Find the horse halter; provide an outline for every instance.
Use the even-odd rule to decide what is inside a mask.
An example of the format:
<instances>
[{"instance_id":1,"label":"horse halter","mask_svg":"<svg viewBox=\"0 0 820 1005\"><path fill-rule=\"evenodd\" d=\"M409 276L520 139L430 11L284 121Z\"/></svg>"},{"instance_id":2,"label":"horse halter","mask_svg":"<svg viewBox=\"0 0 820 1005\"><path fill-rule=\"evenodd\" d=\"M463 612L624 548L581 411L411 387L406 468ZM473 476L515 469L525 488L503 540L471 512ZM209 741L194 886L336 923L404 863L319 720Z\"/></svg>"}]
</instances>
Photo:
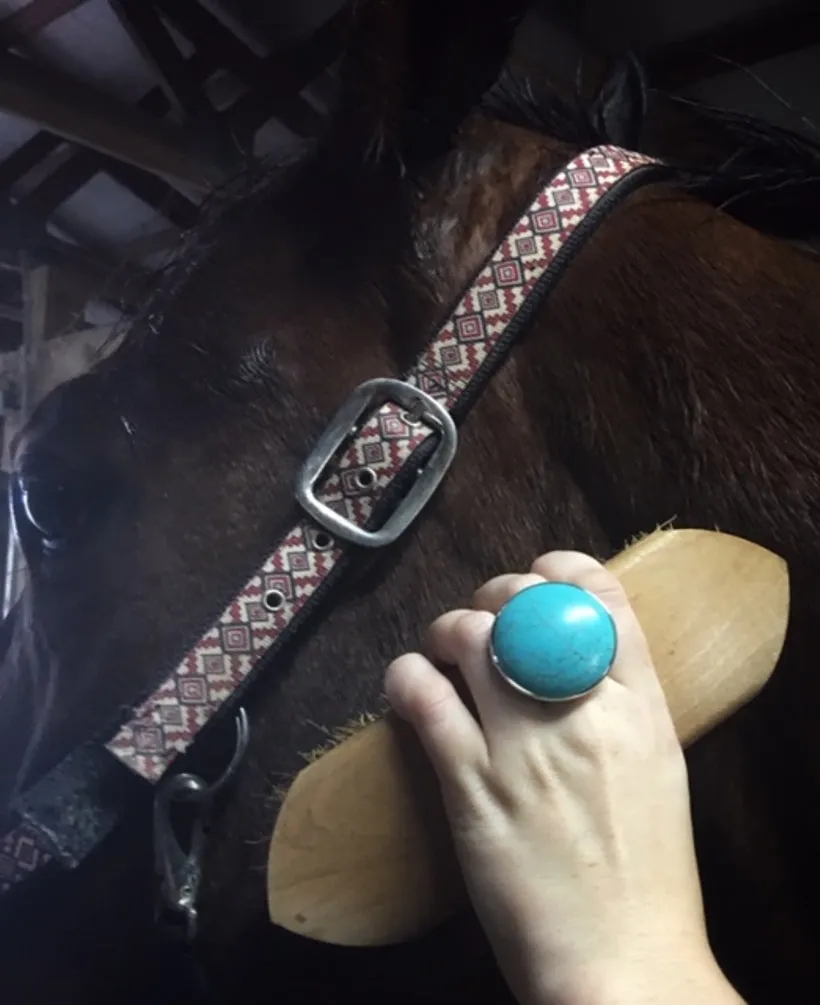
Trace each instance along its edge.
<instances>
[{"instance_id":1,"label":"horse halter","mask_svg":"<svg viewBox=\"0 0 820 1005\"><path fill-rule=\"evenodd\" d=\"M54 860L74 867L111 831L133 795L133 785L160 785L155 800L155 838L165 906L194 924L202 832L199 828L188 856L177 847L167 820L170 802L181 798L206 809L234 771L247 739L247 725L240 711L236 754L222 779L211 786L194 776L165 775L173 761L190 747L204 727L234 711L249 685L334 587L361 549L382 548L397 540L425 508L457 455L457 428L534 313L603 217L629 193L668 174L660 164L643 155L607 145L581 152L543 186L452 307L413 367L400 379L374 379L356 389L333 418L303 466L295 494L306 515L295 524L160 685L137 701L131 715L102 743L84 744L16 801L19 825L0 841L0 893Z\"/></svg>"}]
</instances>

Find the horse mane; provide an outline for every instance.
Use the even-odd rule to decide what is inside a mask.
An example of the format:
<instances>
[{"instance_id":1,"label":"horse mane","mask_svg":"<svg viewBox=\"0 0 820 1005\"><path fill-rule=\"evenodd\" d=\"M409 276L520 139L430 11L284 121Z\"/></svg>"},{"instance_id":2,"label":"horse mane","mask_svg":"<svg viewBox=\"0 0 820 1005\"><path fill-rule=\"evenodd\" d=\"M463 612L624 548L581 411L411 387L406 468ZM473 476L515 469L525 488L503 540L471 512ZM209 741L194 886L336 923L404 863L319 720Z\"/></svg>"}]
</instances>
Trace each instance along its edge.
<instances>
[{"instance_id":1,"label":"horse mane","mask_svg":"<svg viewBox=\"0 0 820 1005\"><path fill-rule=\"evenodd\" d=\"M761 232L784 239L809 243L820 240L820 142L757 118L674 96L663 95L663 115L671 103L685 107L692 136L705 132L710 140L706 150L672 156L650 136L653 99L660 96L649 88L642 65L631 55L617 61L595 90L585 96L579 80L570 98L551 88L536 95L527 79L507 68L482 98L481 109L499 120L544 134L578 149L608 143L662 157L676 170L676 184ZM317 144L306 144L283 159L266 159L215 190L203 206L198 224L182 236L175 254L156 272L153 292L137 315L126 320L127 332L118 326L112 339L140 340L161 324L165 310L187 279L201 266L222 237L226 222L239 216L254 219L254 205L263 204L280 179L319 151Z\"/></svg>"},{"instance_id":2,"label":"horse mane","mask_svg":"<svg viewBox=\"0 0 820 1005\"><path fill-rule=\"evenodd\" d=\"M809 243L820 239L820 141L752 116L650 89L643 68L633 55L620 60L590 96L577 82L573 95L569 98L552 89L537 96L527 80L507 70L484 98L487 111L510 123L541 132L578 148L609 143L659 156L675 169L678 185L743 222L770 236ZM653 108L662 114L674 114L694 140L687 149L666 150L652 134Z\"/></svg>"}]
</instances>

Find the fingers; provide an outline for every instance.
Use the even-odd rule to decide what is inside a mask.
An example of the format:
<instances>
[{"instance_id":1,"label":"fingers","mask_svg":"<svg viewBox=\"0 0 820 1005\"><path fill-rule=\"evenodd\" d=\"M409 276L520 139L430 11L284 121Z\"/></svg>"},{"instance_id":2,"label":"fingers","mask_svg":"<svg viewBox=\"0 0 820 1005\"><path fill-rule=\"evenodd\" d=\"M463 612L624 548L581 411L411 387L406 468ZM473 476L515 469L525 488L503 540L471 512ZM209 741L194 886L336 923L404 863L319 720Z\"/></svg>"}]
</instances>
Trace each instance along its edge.
<instances>
[{"instance_id":1,"label":"fingers","mask_svg":"<svg viewBox=\"0 0 820 1005\"><path fill-rule=\"evenodd\" d=\"M640 690L661 691L645 635L618 578L592 557L579 552L557 551L540 557L532 564L532 573L547 580L573 583L594 594L601 600L612 616L615 623L618 639L616 658L610 671L610 677L628 687Z\"/></svg>"},{"instance_id":2,"label":"fingers","mask_svg":"<svg viewBox=\"0 0 820 1005\"><path fill-rule=\"evenodd\" d=\"M475 592L473 599L473 607L479 610L488 611L496 615L501 609L515 594L528 587L539 584L545 581L545 577L534 572L529 574L512 574L502 575L488 581Z\"/></svg>"},{"instance_id":3,"label":"fingers","mask_svg":"<svg viewBox=\"0 0 820 1005\"><path fill-rule=\"evenodd\" d=\"M441 616L431 625L427 638L427 650L434 661L458 667L475 703L481 724L484 729L488 749L492 755L492 737L500 733L501 723L512 717L516 722L533 714L545 718L549 713L545 707L517 693L502 680L489 659L490 637L495 616L486 611L456 610Z\"/></svg>"},{"instance_id":4,"label":"fingers","mask_svg":"<svg viewBox=\"0 0 820 1005\"><path fill-rule=\"evenodd\" d=\"M497 686L485 664L489 650L489 639L494 619L493 615L486 611L456 610L442 615L431 625L426 637L426 649L433 661L458 668L467 685L483 722L488 708L498 701Z\"/></svg>"},{"instance_id":5,"label":"fingers","mask_svg":"<svg viewBox=\"0 0 820 1005\"><path fill-rule=\"evenodd\" d=\"M487 763L487 746L480 727L457 693L451 682L421 654L407 654L394 661L388 668L385 680L385 689L389 700L396 713L412 725L426 751L443 786L465 786L470 775Z\"/></svg>"},{"instance_id":6,"label":"fingers","mask_svg":"<svg viewBox=\"0 0 820 1005\"><path fill-rule=\"evenodd\" d=\"M453 666L459 666L463 660L473 653L480 643L482 637L488 638L494 621L494 616L488 612L464 609L457 609L443 614L433 622L428 631L426 639L426 648L434 660Z\"/></svg>"},{"instance_id":7,"label":"fingers","mask_svg":"<svg viewBox=\"0 0 820 1005\"><path fill-rule=\"evenodd\" d=\"M618 684L663 698L646 639L619 580L595 559L578 552L553 552L536 559L529 574L499 576L485 584L474 595L475 610L455 610L435 620L429 631L426 649L429 660L415 653L401 658L389 667L386 682L387 695L396 711L414 726L443 784L467 784L471 772L479 771L488 763L494 740L503 746L511 724L539 723L567 712L567 706L545 706L522 696L505 686L489 661L489 640L495 615L514 594L545 581L571 582L599 597L612 616L618 633L618 649L609 680L601 683L600 691ZM459 668L475 702L481 722L480 726L451 683L430 661Z\"/></svg>"}]
</instances>

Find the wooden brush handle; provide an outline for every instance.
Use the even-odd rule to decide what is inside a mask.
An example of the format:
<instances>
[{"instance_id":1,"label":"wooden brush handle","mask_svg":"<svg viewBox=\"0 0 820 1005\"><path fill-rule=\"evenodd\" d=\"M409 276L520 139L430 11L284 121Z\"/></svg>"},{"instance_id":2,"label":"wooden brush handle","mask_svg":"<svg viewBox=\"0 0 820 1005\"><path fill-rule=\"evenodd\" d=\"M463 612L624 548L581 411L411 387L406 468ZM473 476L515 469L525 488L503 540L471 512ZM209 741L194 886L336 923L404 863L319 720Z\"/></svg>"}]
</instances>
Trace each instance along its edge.
<instances>
[{"instance_id":1,"label":"wooden brush handle","mask_svg":"<svg viewBox=\"0 0 820 1005\"><path fill-rule=\"evenodd\" d=\"M390 715L330 751L298 774L280 811L269 853L268 896L271 921L290 930L326 942L354 946L384 945L416 937L455 910L463 898L459 870L453 854L434 776L416 740ZM689 744L757 694L772 674L783 644L788 620L789 592L787 566L777 555L740 538L701 530L665 530L639 541L607 564L621 580L645 630L682 744Z\"/></svg>"}]
</instances>

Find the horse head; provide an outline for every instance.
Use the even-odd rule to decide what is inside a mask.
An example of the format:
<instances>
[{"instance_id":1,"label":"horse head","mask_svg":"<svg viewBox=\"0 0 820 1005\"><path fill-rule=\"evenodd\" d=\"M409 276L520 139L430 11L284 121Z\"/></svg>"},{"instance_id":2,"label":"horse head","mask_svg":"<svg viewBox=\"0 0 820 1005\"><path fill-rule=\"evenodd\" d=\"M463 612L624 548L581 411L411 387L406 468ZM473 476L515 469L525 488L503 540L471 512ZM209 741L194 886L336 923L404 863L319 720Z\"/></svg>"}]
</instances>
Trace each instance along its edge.
<instances>
[{"instance_id":1,"label":"horse head","mask_svg":"<svg viewBox=\"0 0 820 1005\"><path fill-rule=\"evenodd\" d=\"M300 515L293 488L306 454L350 391L370 379L400 376L424 348L432 330L540 185L582 146L612 138L612 94L599 99L591 115L538 103L519 88L492 88L516 21L508 3L477 24L467 3L370 3L355 7L338 104L326 136L297 156L246 179L194 236L122 341L92 372L55 390L40 406L19 442L11 491L14 520L30 571L28 587L6 628L9 643L0 681L0 803L4 806L81 744L110 735L166 676ZM811 575L820 557L820 429L814 401L820 366L811 346L820 316L816 258L744 225L711 205L750 184L740 169L728 176L687 174L628 196L596 229L462 427L457 462L412 533L391 549L367 554L309 623L277 654L247 698L251 745L209 839L202 896L203 937L218 968L235 976L239 962L288 947L303 964L320 951L274 933L266 921L262 871L280 789L313 751L354 721L380 711L382 669L396 654L418 643L420 629L447 606L466 602L477 584L554 546L581 548L604 557L665 520L738 532L777 550ZM387 974L407 952L354 961ZM341 973L352 959L327 952L320 959ZM737 726L721 742L742 751ZM76 873L97 869L93 855Z\"/></svg>"}]
</instances>

